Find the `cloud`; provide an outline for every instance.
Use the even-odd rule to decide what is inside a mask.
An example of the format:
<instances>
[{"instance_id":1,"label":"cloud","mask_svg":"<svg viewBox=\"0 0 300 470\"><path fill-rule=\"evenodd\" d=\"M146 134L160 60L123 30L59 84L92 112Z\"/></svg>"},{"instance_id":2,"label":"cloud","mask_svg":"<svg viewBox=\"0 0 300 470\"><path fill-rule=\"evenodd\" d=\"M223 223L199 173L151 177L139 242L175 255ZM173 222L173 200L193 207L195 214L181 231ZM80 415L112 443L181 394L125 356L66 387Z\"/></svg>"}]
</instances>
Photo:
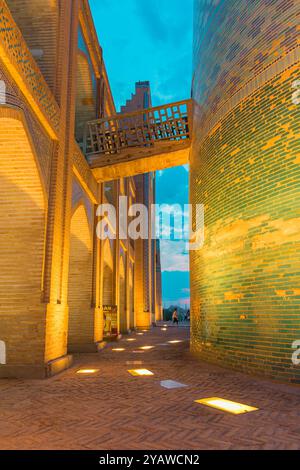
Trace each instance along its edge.
<instances>
[{"instance_id":1,"label":"cloud","mask_svg":"<svg viewBox=\"0 0 300 470\"><path fill-rule=\"evenodd\" d=\"M158 41L163 42L167 40L167 30L163 21L161 14L160 2L157 0L146 1L148 2L146 3L140 0L136 0L136 11L143 23L146 30L150 36L153 41Z\"/></svg>"},{"instance_id":2,"label":"cloud","mask_svg":"<svg viewBox=\"0 0 300 470\"><path fill-rule=\"evenodd\" d=\"M90 0L91 7L103 52L117 108L126 101L134 90L134 83L139 80L150 80L152 88L153 106L188 98L190 94L192 70L192 42L193 0L173 0L171 4L166 0L123 0L119 2ZM124 88L120 83L126 86L126 94Z\"/></svg>"},{"instance_id":3,"label":"cloud","mask_svg":"<svg viewBox=\"0 0 300 470\"><path fill-rule=\"evenodd\" d=\"M190 304L190 298L179 298L177 302L178 302L179 305L189 306Z\"/></svg>"},{"instance_id":4,"label":"cloud","mask_svg":"<svg viewBox=\"0 0 300 470\"><path fill-rule=\"evenodd\" d=\"M157 204L182 204L180 205L188 204L189 200L189 175L187 171L181 165L180 167L176 167L165 170L159 173L159 180L157 184L156 193L156 200Z\"/></svg>"},{"instance_id":5,"label":"cloud","mask_svg":"<svg viewBox=\"0 0 300 470\"><path fill-rule=\"evenodd\" d=\"M169 300L164 301L164 307L167 308L174 306L175 308L175 306L183 308L190 308L190 299L186 299L178 298L177 299Z\"/></svg>"},{"instance_id":6,"label":"cloud","mask_svg":"<svg viewBox=\"0 0 300 470\"><path fill-rule=\"evenodd\" d=\"M190 288L185 288L180 291L183 293L190 294Z\"/></svg>"},{"instance_id":7,"label":"cloud","mask_svg":"<svg viewBox=\"0 0 300 470\"><path fill-rule=\"evenodd\" d=\"M160 245L161 249L161 253L162 271L167 272L189 272L189 254L185 251L186 245L186 241L177 241L161 240Z\"/></svg>"}]
</instances>

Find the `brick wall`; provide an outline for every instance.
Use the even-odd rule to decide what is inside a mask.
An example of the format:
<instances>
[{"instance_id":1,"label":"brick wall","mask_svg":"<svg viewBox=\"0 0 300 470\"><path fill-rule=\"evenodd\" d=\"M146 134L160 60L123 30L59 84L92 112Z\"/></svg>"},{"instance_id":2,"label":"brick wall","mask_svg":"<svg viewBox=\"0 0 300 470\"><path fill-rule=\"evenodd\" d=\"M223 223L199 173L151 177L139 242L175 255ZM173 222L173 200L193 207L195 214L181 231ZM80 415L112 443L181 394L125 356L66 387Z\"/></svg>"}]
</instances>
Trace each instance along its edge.
<instances>
[{"instance_id":1,"label":"brick wall","mask_svg":"<svg viewBox=\"0 0 300 470\"><path fill-rule=\"evenodd\" d=\"M85 23L85 29L93 35L92 19L82 12L87 6L85 1L75 0L71 2L51 0L7 1L12 17L4 0L1 19L3 42L0 53L0 78L5 80L7 92L7 107L0 106L1 186L0 190L2 222L0 226L1 261L0 318L0 341L6 342L7 364L0 367L0 376L45 376L67 367L70 362L67 356L69 301L70 305L69 337L70 348L76 350L87 342L94 347L102 337L103 326L100 297L100 242L93 244L94 204L100 203L101 189L74 140L76 96L86 103L91 99L88 89L83 97L84 76L76 89L76 76L80 73L78 61L78 21ZM98 42L94 40L88 47L99 58L93 61L97 77L104 73L108 111L114 108ZM72 205L72 188L75 174L83 190ZM72 209L80 203L71 224ZM42 79L42 72L57 102Z\"/></svg>"},{"instance_id":2,"label":"brick wall","mask_svg":"<svg viewBox=\"0 0 300 470\"><path fill-rule=\"evenodd\" d=\"M1 111L0 128L0 176L1 180L0 191L1 224L0 231L0 280L1 284L0 295L0 339L6 343L6 358L8 364L38 364L43 362L44 354L45 322L46 307L42 303L42 279L44 256L45 217L45 198L37 164L37 160L25 131L21 114L14 110L7 110L4 118L5 111Z\"/></svg>"},{"instance_id":3,"label":"brick wall","mask_svg":"<svg viewBox=\"0 0 300 470\"><path fill-rule=\"evenodd\" d=\"M8 6L17 24L21 31L24 38L43 74L51 91L55 94L56 84L57 46L59 25L59 8L57 0L7 0Z\"/></svg>"},{"instance_id":4,"label":"brick wall","mask_svg":"<svg viewBox=\"0 0 300 470\"><path fill-rule=\"evenodd\" d=\"M296 15L300 13L300 2L262 1L249 2L232 0L212 7L206 24L200 10L200 1L196 11L194 96L197 101L195 116L195 135L191 165L191 198L193 203L202 203L205 207L205 243L203 249L191 254L192 339L191 344L192 351L204 359L223 364L248 372L264 375L284 381L300 382L300 368L292 364L292 342L300 339L300 193L299 126L300 106L293 103L294 83L300 77L299 54L297 43ZM222 48L218 41L219 35L223 33ZM214 62L214 74L209 64Z\"/></svg>"}]
</instances>

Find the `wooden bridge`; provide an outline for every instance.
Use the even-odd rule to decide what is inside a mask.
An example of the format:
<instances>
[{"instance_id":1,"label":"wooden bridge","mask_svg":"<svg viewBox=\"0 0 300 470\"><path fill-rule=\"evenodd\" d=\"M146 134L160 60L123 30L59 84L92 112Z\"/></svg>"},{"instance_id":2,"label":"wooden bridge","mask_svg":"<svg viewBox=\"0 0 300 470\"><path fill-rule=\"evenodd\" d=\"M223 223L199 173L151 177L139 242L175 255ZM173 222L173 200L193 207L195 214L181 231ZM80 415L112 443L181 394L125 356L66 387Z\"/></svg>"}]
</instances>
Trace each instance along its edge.
<instances>
[{"instance_id":1,"label":"wooden bridge","mask_svg":"<svg viewBox=\"0 0 300 470\"><path fill-rule=\"evenodd\" d=\"M106 181L147 172L159 170L178 165L187 164L189 160L190 145L192 136L192 125L193 103L191 99L166 105L142 110L126 114L120 114L107 118L87 122L84 139L84 151L94 175L98 181Z\"/></svg>"}]
</instances>

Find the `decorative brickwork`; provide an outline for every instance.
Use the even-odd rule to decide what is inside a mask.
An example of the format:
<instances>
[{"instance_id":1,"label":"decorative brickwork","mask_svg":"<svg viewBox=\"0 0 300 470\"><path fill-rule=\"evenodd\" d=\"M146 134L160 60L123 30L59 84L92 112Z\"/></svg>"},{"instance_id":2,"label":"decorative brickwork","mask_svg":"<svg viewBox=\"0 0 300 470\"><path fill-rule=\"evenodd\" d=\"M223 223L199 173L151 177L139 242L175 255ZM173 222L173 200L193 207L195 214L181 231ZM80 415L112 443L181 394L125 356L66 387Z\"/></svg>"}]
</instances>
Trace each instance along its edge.
<instances>
[{"instance_id":1,"label":"decorative brickwork","mask_svg":"<svg viewBox=\"0 0 300 470\"><path fill-rule=\"evenodd\" d=\"M57 46L59 27L59 0L7 0L6 2L14 20L18 26L27 45L33 57L44 77L50 89L55 97L56 87Z\"/></svg>"},{"instance_id":2,"label":"decorative brickwork","mask_svg":"<svg viewBox=\"0 0 300 470\"><path fill-rule=\"evenodd\" d=\"M37 162L43 181L46 192L47 194L49 190L50 178L50 171L52 152L52 141L34 115L32 111L25 101L19 89L17 88L8 74L3 68L0 62L0 80L4 81L6 85L5 104L14 108L18 108L23 111L24 125L27 127L28 137L30 139L37 157Z\"/></svg>"},{"instance_id":3,"label":"decorative brickwork","mask_svg":"<svg viewBox=\"0 0 300 470\"><path fill-rule=\"evenodd\" d=\"M191 343L192 351L210 361L228 365L248 372L265 375L284 381L300 382L300 368L292 364L292 343L300 338L300 243L300 182L299 149L300 108L293 100L295 82L300 76L299 56L296 51L299 40L298 24L300 11L299 1L262 1L232 1L215 3L205 21L201 12L202 2L197 1L194 60L195 70L193 95L197 100L195 117L193 150L191 160L191 202L205 204L205 244L203 249L191 254L192 336Z\"/></svg>"},{"instance_id":4,"label":"decorative brickwork","mask_svg":"<svg viewBox=\"0 0 300 470\"><path fill-rule=\"evenodd\" d=\"M26 44L18 27L15 22L5 1L0 0L0 44L1 58L5 64L15 76L18 81L18 84L29 101L37 113L44 116L43 124L47 126L49 133L51 128L53 137L57 133L59 126L59 119L60 115L59 108L42 74Z\"/></svg>"}]
</instances>

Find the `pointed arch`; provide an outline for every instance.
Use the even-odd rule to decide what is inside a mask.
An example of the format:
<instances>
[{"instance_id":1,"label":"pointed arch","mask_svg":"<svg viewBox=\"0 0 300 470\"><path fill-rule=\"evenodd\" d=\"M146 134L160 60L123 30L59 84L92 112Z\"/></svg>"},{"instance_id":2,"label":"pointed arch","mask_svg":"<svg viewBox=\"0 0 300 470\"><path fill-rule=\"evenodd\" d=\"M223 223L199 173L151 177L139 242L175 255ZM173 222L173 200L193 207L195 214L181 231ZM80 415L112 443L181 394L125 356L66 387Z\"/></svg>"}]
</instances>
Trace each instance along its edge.
<instances>
[{"instance_id":1,"label":"pointed arch","mask_svg":"<svg viewBox=\"0 0 300 470\"><path fill-rule=\"evenodd\" d=\"M112 241L108 239L103 243L103 305L114 305L114 261Z\"/></svg>"},{"instance_id":2,"label":"pointed arch","mask_svg":"<svg viewBox=\"0 0 300 470\"><path fill-rule=\"evenodd\" d=\"M132 262L130 262L129 273L129 297L128 301L129 313L129 327L132 331L135 327L135 323L134 302L134 266Z\"/></svg>"},{"instance_id":3,"label":"pointed arch","mask_svg":"<svg viewBox=\"0 0 300 470\"><path fill-rule=\"evenodd\" d=\"M46 213L45 192L32 142L28 136L27 128L22 112L16 109L1 107L0 112L0 215L1 219L0 242L0 336L6 345L6 360L8 364L29 364L43 361L44 357L45 325L44 308L42 302ZM18 339L26 332L26 344ZM29 342L31 347L27 347Z\"/></svg>"},{"instance_id":4,"label":"pointed arch","mask_svg":"<svg viewBox=\"0 0 300 470\"><path fill-rule=\"evenodd\" d=\"M92 79L94 79L91 65L87 56L82 50L78 50L77 57L77 84L76 107L76 129L75 134L78 142L82 142L84 131L84 126L87 121L92 120L96 118L96 101L95 86Z\"/></svg>"},{"instance_id":5,"label":"pointed arch","mask_svg":"<svg viewBox=\"0 0 300 470\"><path fill-rule=\"evenodd\" d=\"M127 299L126 290L126 271L125 254L120 256L119 267L119 317L120 329L121 333L127 333L128 331L127 311L126 304Z\"/></svg>"},{"instance_id":6,"label":"pointed arch","mask_svg":"<svg viewBox=\"0 0 300 470\"><path fill-rule=\"evenodd\" d=\"M84 204L80 204L73 214L71 221L70 246L69 283L68 301L69 307L69 351L75 351L80 350L82 346L93 342L94 338L94 329L92 301L93 261L92 249L93 245L88 218L87 212Z\"/></svg>"}]
</instances>

